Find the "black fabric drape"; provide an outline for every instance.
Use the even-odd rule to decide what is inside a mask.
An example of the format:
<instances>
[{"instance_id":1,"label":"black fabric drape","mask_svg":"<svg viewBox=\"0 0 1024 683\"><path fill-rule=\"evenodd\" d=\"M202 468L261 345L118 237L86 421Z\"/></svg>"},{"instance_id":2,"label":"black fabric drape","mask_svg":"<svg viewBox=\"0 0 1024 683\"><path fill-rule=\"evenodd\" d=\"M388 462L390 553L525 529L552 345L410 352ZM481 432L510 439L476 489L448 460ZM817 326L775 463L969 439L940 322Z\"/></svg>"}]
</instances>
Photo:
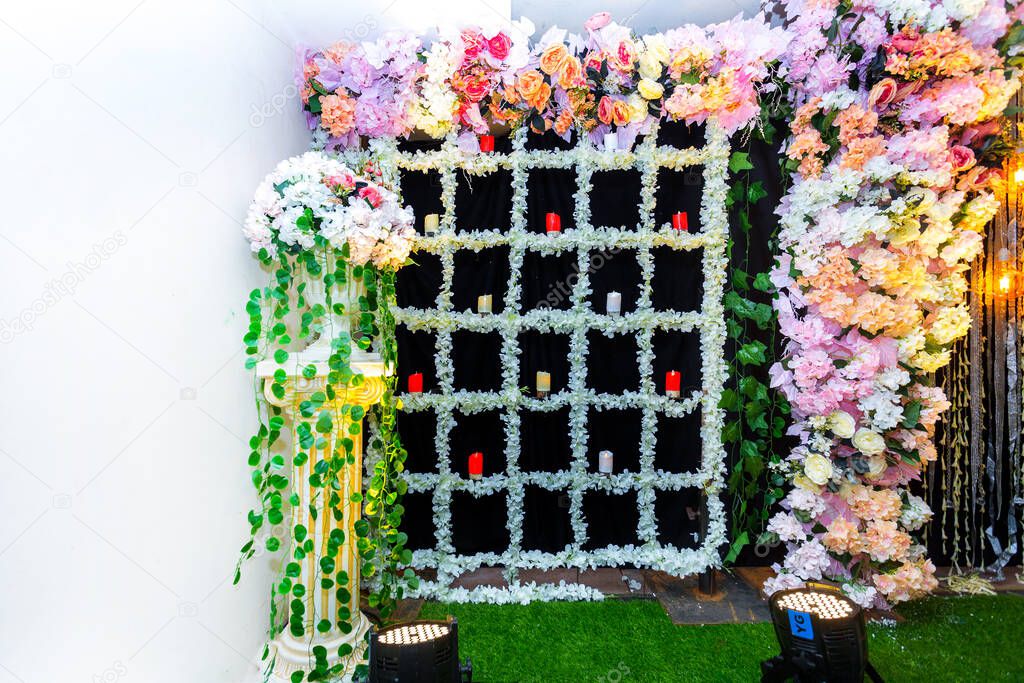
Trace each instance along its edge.
<instances>
[{"instance_id":1,"label":"black fabric drape","mask_svg":"<svg viewBox=\"0 0 1024 683\"><path fill-rule=\"evenodd\" d=\"M575 251L555 256L528 252L522 264L522 301L504 300L509 271L507 247L456 253L452 301L456 310L475 309L477 295L491 293L496 314L510 305L525 313L544 301L556 308L570 308L568 296L553 295L575 270ZM508 546L507 492L478 498L457 492L452 499L453 540L457 553L500 552ZM509 171L479 177L459 175L456 196L456 230L510 229L512 192ZM552 472L567 469L571 460L568 408L552 412L520 411L521 470ZM657 247L654 251L653 305L659 310L699 310L702 298L701 250L686 252ZM641 411L622 409L601 412L591 408L588 413L588 466L596 472L598 450L614 451L616 471L638 471ZM469 415L456 414L457 425L451 435L451 469L465 478L469 452L485 453L485 475L503 471L506 465L504 428L499 410ZM527 486L524 499L523 548L557 552L572 541L567 493ZM587 385L609 394L639 388L636 341L632 334L608 337L590 332ZM637 542L637 492L618 496L588 490L582 505L589 533L586 549ZM500 336L459 331L452 336L455 389L494 391L501 388ZM633 171L596 172L590 197L593 224L635 229L639 220L640 174ZM546 212L559 212L564 230L572 230L576 179L574 170L530 170L528 179L527 226L543 233ZM565 388L568 375L569 336L524 330L519 336L521 385L532 388L537 370L551 372L553 393ZM694 471L700 464L700 415L695 413L682 418L658 417L655 467L671 472ZM602 256L590 275L593 291L590 307L603 313L608 291L621 291L623 312L634 311L642 278L635 249ZM670 332L654 334L654 378L660 392L666 371L676 369L683 373L683 395L701 386L699 332ZM691 229L700 229L701 169L660 171L655 215L659 226L681 209L688 212ZM698 508L697 491L658 492L655 505L660 541L681 547L694 547L697 524L686 511ZM417 265L401 269L398 281L399 306L433 309L441 284L440 259L432 254L414 254ZM434 412L400 413L399 429L409 455L406 465L411 472L437 472ZM423 372L425 392L437 391L434 334L398 328L400 387L411 372ZM436 173L406 172L402 179L403 196L416 212L419 231L425 214L442 212L440 176ZM414 549L435 546L431 492L406 495L404 527ZM703 145L703 129L669 125L662 129L660 143L683 147ZM551 135L531 138L529 148L564 149L566 144ZM405 149L435 149L437 142L405 142ZM509 151L509 139L496 140L496 153Z\"/></svg>"}]
</instances>

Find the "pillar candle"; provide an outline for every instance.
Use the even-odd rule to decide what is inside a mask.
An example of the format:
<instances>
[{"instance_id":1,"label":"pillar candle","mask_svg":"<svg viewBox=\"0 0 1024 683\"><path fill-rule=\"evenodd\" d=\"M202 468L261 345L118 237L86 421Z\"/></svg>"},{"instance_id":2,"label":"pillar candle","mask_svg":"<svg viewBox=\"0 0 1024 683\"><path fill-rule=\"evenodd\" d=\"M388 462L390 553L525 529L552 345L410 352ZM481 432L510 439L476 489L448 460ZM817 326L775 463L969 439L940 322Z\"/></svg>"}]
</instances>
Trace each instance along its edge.
<instances>
[{"instance_id":1,"label":"pillar candle","mask_svg":"<svg viewBox=\"0 0 1024 683\"><path fill-rule=\"evenodd\" d=\"M674 213L672 217L672 227L676 230L685 231L689 232L688 223L688 217L687 212L683 211Z\"/></svg>"},{"instance_id":2,"label":"pillar candle","mask_svg":"<svg viewBox=\"0 0 1024 683\"><path fill-rule=\"evenodd\" d=\"M409 375L408 380L408 393L421 393L423 390L423 377L422 373L414 373Z\"/></svg>"},{"instance_id":3,"label":"pillar candle","mask_svg":"<svg viewBox=\"0 0 1024 683\"><path fill-rule=\"evenodd\" d=\"M536 394L538 398L544 398L548 396L550 392L551 375L547 372L541 371L536 372Z\"/></svg>"},{"instance_id":4,"label":"pillar candle","mask_svg":"<svg viewBox=\"0 0 1024 683\"><path fill-rule=\"evenodd\" d=\"M480 452L475 452L469 455L468 464L469 479L474 480L478 480L482 479L483 473L483 454Z\"/></svg>"},{"instance_id":5,"label":"pillar candle","mask_svg":"<svg viewBox=\"0 0 1024 683\"><path fill-rule=\"evenodd\" d=\"M681 376L680 372L674 370L666 372L665 388L666 396L673 398L677 398L680 396Z\"/></svg>"},{"instance_id":6,"label":"pillar candle","mask_svg":"<svg viewBox=\"0 0 1024 683\"><path fill-rule=\"evenodd\" d=\"M479 135L479 151L485 153L489 153L494 151L495 139L493 135Z\"/></svg>"},{"instance_id":7,"label":"pillar candle","mask_svg":"<svg viewBox=\"0 0 1024 683\"><path fill-rule=\"evenodd\" d=\"M607 294L606 307L606 313L611 316L619 316L621 312L621 294L617 292L613 291Z\"/></svg>"},{"instance_id":8,"label":"pillar candle","mask_svg":"<svg viewBox=\"0 0 1024 683\"><path fill-rule=\"evenodd\" d=\"M439 215L435 213L424 215L424 233L429 235L437 232L439 224Z\"/></svg>"},{"instance_id":9,"label":"pillar candle","mask_svg":"<svg viewBox=\"0 0 1024 683\"><path fill-rule=\"evenodd\" d=\"M609 132L604 135L604 147L606 151L614 151L618 149L618 137L617 132Z\"/></svg>"},{"instance_id":10,"label":"pillar candle","mask_svg":"<svg viewBox=\"0 0 1024 683\"><path fill-rule=\"evenodd\" d=\"M548 234L561 232L561 225L560 214L553 212L546 213L546 230Z\"/></svg>"},{"instance_id":11,"label":"pillar candle","mask_svg":"<svg viewBox=\"0 0 1024 683\"><path fill-rule=\"evenodd\" d=\"M598 466L599 473L606 474L611 474L614 470L613 452L606 450L599 451Z\"/></svg>"},{"instance_id":12,"label":"pillar candle","mask_svg":"<svg viewBox=\"0 0 1024 683\"><path fill-rule=\"evenodd\" d=\"M478 314L488 314L492 313L492 295L488 294L478 296L477 310Z\"/></svg>"}]
</instances>

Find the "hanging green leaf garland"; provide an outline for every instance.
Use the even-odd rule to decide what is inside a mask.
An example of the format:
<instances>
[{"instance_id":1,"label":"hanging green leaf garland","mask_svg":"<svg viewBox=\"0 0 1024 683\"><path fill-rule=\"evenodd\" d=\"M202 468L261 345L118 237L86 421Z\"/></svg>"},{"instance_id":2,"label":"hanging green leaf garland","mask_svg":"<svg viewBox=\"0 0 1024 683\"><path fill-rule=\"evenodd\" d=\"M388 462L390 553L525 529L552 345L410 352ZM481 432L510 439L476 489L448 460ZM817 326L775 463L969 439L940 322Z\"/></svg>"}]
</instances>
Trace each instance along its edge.
<instances>
[{"instance_id":1,"label":"hanging green leaf garland","mask_svg":"<svg viewBox=\"0 0 1024 683\"><path fill-rule=\"evenodd\" d=\"M412 214L389 188L355 174L338 161L313 152L285 161L259 186L244 229L259 260L274 277L271 285L251 291L246 307L250 325L244 339L249 370L269 361L277 367L256 379L258 426L250 441L249 461L259 504L249 512L250 538L243 546L234 581L239 582L242 562L264 552L284 554L270 602L268 641L263 654L270 672L276 664L269 642L284 633L309 643L309 669L290 673L292 682L325 680L344 671L337 658L352 654L349 643L330 653L314 638L333 629L349 634L356 616L349 607L359 588L340 557L347 540L340 526L351 504L362 505L362 518L353 524L359 573L375 587L367 601L386 619L407 585L417 583L410 570L400 571L412 560L405 534L399 531L405 487L400 477L406 455L396 431L395 376L385 374L382 399L368 410L350 398L365 382L352 356L374 350L386 368L394 368L397 360L394 314L396 269L406 262L412 242ZM363 491L343 495L343 470L357 463L356 441L361 435L364 416L374 428L369 450L378 455ZM305 596L314 591L334 592L335 614L306 615ZM310 393L293 392L295 406L286 405L289 378L315 379L326 370L325 382ZM295 520L306 518L303 504L314 522L324 513L334 519L322 544L313 530ZM303 578L302 564L314 559L315 576ZM308 472L305 481L293 481L292 471ZM309 487L308 501L298 493ZM261 400L265 389L274 400Z\"/></svg>"},{"instance_id":2,"label":"hanging green leaf garland","mask_svg":"<svg viewBox=\"0 0 1024 683\"><path fill-rule=\"evenodd\" d=\"M754 225L751 217L757 205L769 197L763 181L754 179L750 152L756 142L774 145L775 129L767 116L771 103L766 103L764 112L747 137L744 151L735 151L730 158L731 183L727 201L734 223L733 237L729 241L730 275L724 300L728 338L731 350L730 385L723 393L720 407L727 411L728 419L723 430L723 440L730 448L731 460L727 482L732 503L730 547L724 559L725 564L733 563L746 546L759 543L773 507L783 496L784 478L770 467L779 461L779 444L784 437L789 407L786 399L768 385L767 369L776 359L776 315L771 303L773 287L764 268L770 266L776 252L774 223L770 230ZM751 245L765 238L767 242L768 262L760 265L751 253Z\"/></svg>"}]
</instances>

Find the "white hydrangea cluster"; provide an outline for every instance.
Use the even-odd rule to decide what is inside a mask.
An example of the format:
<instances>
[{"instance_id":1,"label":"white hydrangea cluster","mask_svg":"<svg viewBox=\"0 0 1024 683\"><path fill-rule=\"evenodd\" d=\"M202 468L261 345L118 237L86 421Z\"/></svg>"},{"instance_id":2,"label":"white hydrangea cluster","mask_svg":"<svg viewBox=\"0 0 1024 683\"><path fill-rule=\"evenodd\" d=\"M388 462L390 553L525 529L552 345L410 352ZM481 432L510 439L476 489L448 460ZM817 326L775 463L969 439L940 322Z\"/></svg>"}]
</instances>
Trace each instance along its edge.
<instances>
[{"instance_id":1,"label":"white hydrangea cluster","mask_svg":"<svg viewBox=\"0 0 1024 683\"><path fill-rule=\"evenodd\" d=\"M878 432L884 432L895 428L903 419L904 413L901 396L876 382L877 390L860 399L858 403L859 408L864 412L865 418L872 429Z\"/></svg>"},{"instance_id":2,"label":"white hydrangea cluster","mask_svg":"<svg viewBox=\"0 0 1024 683\"><path fill-rule=\"evenodd\" d=\"M900 518L900 523L903 528L912 532L922 528L932 517L933 513L931 509L923 499L908 492L905 496L904 506Z\"/></svg>"},{"instance_id":3,"label":"white hydrangea cluster","mask_svg":"<svg viewBox=\"0 0 1024 683\"><path fill-rule=\"evenodd\" d=\"M398 194L374 180L361 177L340 161L319 152L312 151L283 161L258 186L242 229L254 252L264 250L274 257L280 249L297 245L303 249L313 249L318 232L336 248L349 244L351 264L362 265L370 262L379 267L396 269L404 265L412 247L415 234L413 227L414 217L411 209L402 205Z\"/></svg>"}]
</instances>

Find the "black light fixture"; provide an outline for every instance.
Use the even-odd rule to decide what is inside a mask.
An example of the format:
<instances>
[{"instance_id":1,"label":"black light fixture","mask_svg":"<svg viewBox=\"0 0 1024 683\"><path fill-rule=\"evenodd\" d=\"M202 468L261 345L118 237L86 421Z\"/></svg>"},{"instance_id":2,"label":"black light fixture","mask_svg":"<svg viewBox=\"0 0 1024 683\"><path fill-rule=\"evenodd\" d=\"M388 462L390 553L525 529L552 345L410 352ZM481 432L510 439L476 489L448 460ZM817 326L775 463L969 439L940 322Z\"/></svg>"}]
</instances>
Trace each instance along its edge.
<instances>
[{"instance_id":1,"label":"black light fixture","mask_svg":"<svg viewBox=\"0 0 1024 683\"><path fill-rule=\"evenodd\" d=\"M369 683L472 683L472 664L468 659L465 665L460 664L458 653L458 623L450 616L447 621L435 621L421 620L393 626L380 630L372 628L369 638Z\"/></svg>"},{"instance_id":2,"label":"black light fixture","mask_svg":"<svg viewBox=\"0 0 1024 683\"><path fill-rule=\"evenodd\" d=\"M807 587L776 592L770 599L770 610L776 634L781 648L781 654L761 663L762 683L780 682L791 679L797 683L805 683L826 681L830 683L862 683L866 674L874 682L881 683L882 679L868 660L865 616L861 607L831 585L810 583Z\"/></svg>"}]
</instances>

